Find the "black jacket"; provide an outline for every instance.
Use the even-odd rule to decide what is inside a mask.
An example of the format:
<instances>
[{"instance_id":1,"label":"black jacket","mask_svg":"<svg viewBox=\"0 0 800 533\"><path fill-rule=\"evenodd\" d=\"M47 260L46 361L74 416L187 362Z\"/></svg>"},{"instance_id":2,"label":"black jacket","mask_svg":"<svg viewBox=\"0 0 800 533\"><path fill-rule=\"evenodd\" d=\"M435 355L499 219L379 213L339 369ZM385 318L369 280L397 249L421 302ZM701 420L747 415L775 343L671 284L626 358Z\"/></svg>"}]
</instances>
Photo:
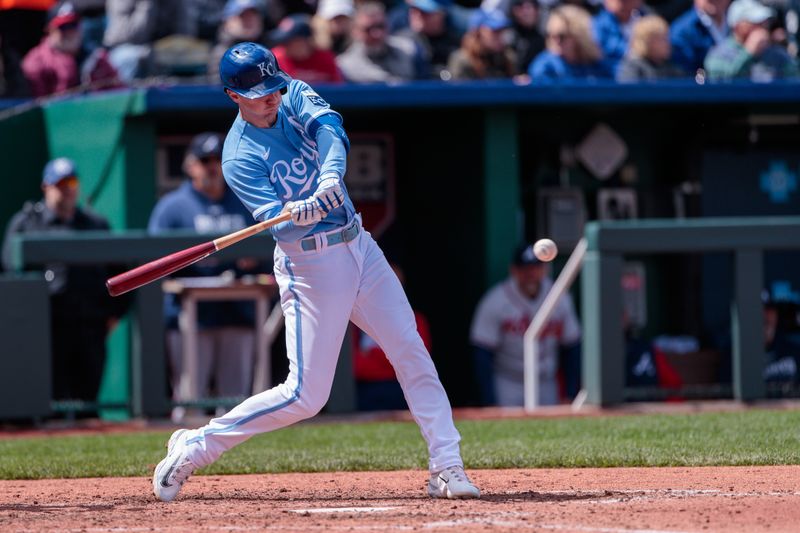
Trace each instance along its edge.
<instances>
[{"instance_id":1,"label":"black jacket","mask_svg":"<svg viewBox=\"0 0 800 533\"><path fill-rule=\"evenodd\" d=\"M53 315L63 320L79 322L105 323L108 318L121 316L127 304L127 299L111 298L105 288L105 280L114 273L105 265L69 265L61 263L50 263L43 265L26 265L26 270L43 270L50 290ZM83 208L78 208L72 220L68 222L60 220L42 201L34 203L30 202L26 203L22 210L13 216L6 229L2 252L2 264L5 271L13 271L11 242L13 235L34 232L65 233L76 231L109 230L109 224L103 217Z\"/></svg>"}]
</instances>

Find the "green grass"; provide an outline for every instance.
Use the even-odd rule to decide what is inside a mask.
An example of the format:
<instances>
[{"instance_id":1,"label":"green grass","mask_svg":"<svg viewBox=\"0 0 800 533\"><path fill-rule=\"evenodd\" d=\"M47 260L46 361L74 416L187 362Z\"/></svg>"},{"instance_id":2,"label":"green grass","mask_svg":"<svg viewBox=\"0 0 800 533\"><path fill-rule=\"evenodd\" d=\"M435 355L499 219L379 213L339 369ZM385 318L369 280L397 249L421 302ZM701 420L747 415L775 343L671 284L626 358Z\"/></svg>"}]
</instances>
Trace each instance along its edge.
<instances>
[{"instance_id":1,"label":"green grass","mask_svg":"<svg viewBox=\"0 0 800 533\"><path fill-rule=\"evenodd\" d=\"M737 413L710 413L687 415L663 415L481 421L460 421L457 425L462 435L462 452L468 468L752 465L800 464L800 411L772 411L753 410ZM200 472L210 474L239 474L243 473L384 470L425 468L428 457L416 424L388 422L340 424L307 423L257 437L228 452L220 461ZM165 441L169 433L147 433L0 439L0 479L28 479L109 476L149 476L153 465L163 457Z\"/></svg>"}]
</instances>

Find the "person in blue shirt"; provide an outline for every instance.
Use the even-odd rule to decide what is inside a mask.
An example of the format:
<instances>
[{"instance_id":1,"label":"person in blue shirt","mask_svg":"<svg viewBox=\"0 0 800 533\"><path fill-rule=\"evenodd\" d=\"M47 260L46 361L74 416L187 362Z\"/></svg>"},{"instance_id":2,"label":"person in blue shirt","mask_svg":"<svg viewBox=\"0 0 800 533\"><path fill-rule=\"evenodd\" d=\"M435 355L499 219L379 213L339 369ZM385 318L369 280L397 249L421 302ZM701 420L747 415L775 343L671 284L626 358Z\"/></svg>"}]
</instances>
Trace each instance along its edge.
<instances>
[{"instance_id":1,"label":"person in blue shirt","mask_svg":"<svg viewBox=\"0 0 800 533\"><path fill-rule=\"evenodd\" d=\"M731 0L694 0L694 6L675 20L672 24L670 30L670 36L673 52L672 61L678 66L693 76L703 67L706 55L713 46L720 43L729 35L730 31L726 21L726 13Z\"/></svg>"},{"instance_id":2,"label":"person in blue shirt","mask_svg":"<svg viewBox=\"0 0 800 533\"><path fill-rule=\"evenodd\" d=\"M429 496L444 498L477 498L481 494L465 474L459 446L460 436L453 422L451 407L428 352L416 328L413 312L400 282L375 241L362 226L344 182L349 141L342 125L342 117L306 83L289 77L280 68L271 50L254 43L243 43L229 48L220 63L222 86L240 110L226 138L222 160L225 179L256 220L264 221L289 212L291 219L269 228L275 240L274 269L285 320L289 375L284 383L251 397L199 429L177 431L169 438L167 456L157 465L153 478L154 495L163 501L172 501L193 471L215 462L224 452L258 434L273 431L317 414L328 401L340 349L350 320L379 344L394 368L412 414L428 446L430 476L426 487Z\"/></svg>"},{"instance_id":3,"label":"person in blue shirt","mask_svg":"<svg viewBox=\"0 0 800 533\"><path fill-rule=\"evenodd\" d=\"M546 50L538 54L527 70L533 83L546 83L561 80L600 79L613 79L612 66L604 60L600 49L593 39L591 32L591 19L589 13L583 9L575 6L565 5L551 11L546 28Z\"/></svg>"},{"instance_id":4,"label":"person in blue shirt","mask_svg":"<svg viewBox=\"0 0 800 533\"><path fill-rule=\"evenodd\" d=\"M626 54L633 24L643 16L642 7L642 0L605 0L603 9L593 17L593 33L595 40L599 45L605 58L614 70Z\"/></svg>"},{"instance_id":5,"label":"person in blue shirt","mask_svg":"<svg viewBox=\"0 0 800 533\"><path fill-rule=\"evenodd\" d=\"M165 295L165 314L167 321L167 345L172 378L173 398L180 401L198 394L202 397L210 396L212 376L216 395L223 397L246 397L251 391L254 348L254 312L252 302L201 302L198 306L198 381L201 391L182 391L181 384L186 379L182 361L182 341L178 326L180 303L174 295ZM219 134L208 132L194 136L184 158L183 168L188 178L177 189L163 196L156 205L149 220L148 230L151 235L180 230L191 230L200 234L223 235L248 226L252 217L236 196L225 184L221 163L223 139ZM262 272L266 268L252 259L242 259L237 262L221 262L212 256L180 272L180 276L218 276L226 272L232 272L237 276ZM173 421L180 421L185 413L185 408L177 407L173 411Z\"/></svg>"}]
</instances>

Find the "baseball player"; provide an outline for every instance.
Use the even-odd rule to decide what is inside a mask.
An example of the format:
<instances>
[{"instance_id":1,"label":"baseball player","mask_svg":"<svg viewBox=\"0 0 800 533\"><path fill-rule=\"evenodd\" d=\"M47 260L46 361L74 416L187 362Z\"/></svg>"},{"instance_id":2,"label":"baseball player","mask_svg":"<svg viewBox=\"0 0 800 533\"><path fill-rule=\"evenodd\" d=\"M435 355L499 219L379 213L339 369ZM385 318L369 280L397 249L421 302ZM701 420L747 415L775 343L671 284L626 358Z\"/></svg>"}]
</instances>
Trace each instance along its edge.
<instances>
[{"instance_id":1,"label":"baseball player","mask_svg":"<svg viewBox=\"0 0 800 533\"><path fill-rule=\"evenodd\" d=\"M474 351L476 367L483 403L504 406L522 406L524 402L524 334L552 286L552 282L547 276L547 266L534 256L532 245L528 245L516 250L508 279L490 289L480 301L473 318L470 336ZM551 405L559 403L559 391L556 376L559 365L559 349L565 349L564 360L576 366L580 356L580 328L570 296L565 294L560 300L539 339L539 405ZM577 385L569 382L579 379L576 367L567 378L568 393L577 393Z\"/></svg>"},{"instance_id":2,"label":"baseball player","mask_svg":"<svg viewBox=\"0 0 800 533\"><path fill-rule=\"evenodd\" d=\"M228 184L258 221L289 211L292 220L270 228L276 243L273 263L285 318L289 376L284 383L247 399L226 414L195 430L176 430L167 443L167 456L156 467L153 479L154 494L163 501L172 501L192 471L215 462L225 451L258 434L278 429L317 414L327 402L344 333L350 320L381 345L395 369L413 415L428 445L430 478L427 490L431 497L476 498L481 494L465 474L459 448L460 436L453 423L450 404L428 353L416 329L413 312L398 280L371 235L363 229L343 182L349 141L342 126L342 118L310 86L283 73L271 51L256 43L240 43L228 49L220 61L220 76L227 95L239 106L239 113L228 134L223 151L223 173Z\"/></svg>"}]
</instances>

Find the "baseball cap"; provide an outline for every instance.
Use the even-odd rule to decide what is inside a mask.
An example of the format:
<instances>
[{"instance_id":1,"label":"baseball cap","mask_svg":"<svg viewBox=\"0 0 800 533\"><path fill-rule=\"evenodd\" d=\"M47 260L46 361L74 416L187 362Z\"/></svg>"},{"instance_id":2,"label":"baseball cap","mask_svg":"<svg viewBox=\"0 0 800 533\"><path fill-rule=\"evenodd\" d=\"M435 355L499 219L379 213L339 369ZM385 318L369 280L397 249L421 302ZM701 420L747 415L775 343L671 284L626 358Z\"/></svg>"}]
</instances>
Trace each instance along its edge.
<instances>
[{"instance_id":1,"label":"baseball cap","mask_svg":"<svg viewBox=\"0 0 800 533\"><path fill-rule=\"evenodd\" d=\"M475 29L484 26L496 31L511 27L512 24L510 19L500 10L485 11L481 9L477 9L471 16L469 22L469 29Z\"/></svg>"},{"instance_id":2,"label":"baseball cap","mask_svg":"<svg viewBox=\"0 0 800 533\"><path fill-rule=\"evenodd\" d=\"M733 27L740 22L749 22L755 24L759 24L769 19L775 15L774 10L766 6L755 0L736 0L730 6L727 13L727 21L729 26Z\"/></svg>"},{"instance_id":3,"label":"baseball cap","mask_svg":"<svg viewBox=\"0 0 800 533\"><path fill-rule=\"evenodd\" d=\"M342 15L352 17L355 12L354 4L353 0L321 0L318 7L316 14L324 20L329 20Z\"/></svg>"},{"instance_id":4,"label":"baseball cap","mask_svg":"<svg viewBox=\"0 0 800 533\"><path fill-rule=\"evenodd\" d=\"M190 143L187 153L199 159L209 157L215 157L222 158L223 140L220 134L210 132L204 132L195 136Z\"/></svg>"},{"instance_id":5,"label":"baseball cap","mask_svg":"<svg viewBox=\"0 0 800 533\"><path fill-rule=\"evenodd\" d=\"M512 262L516 266L522 266L533 265L543 263L535 256L532 244L527 244L520 247L515 251Z\"/></svg>"},{"instance_id":6,"label":"baseball cap","mask_svg":"<svg viewBox=\"0 0 800 533\"><path fill-rule=\"evenodd\" d=\"M311 37L312 33L310 22L310 16L303 14L293 14L282 19L275 30L270 33L270 40L275 44L280 44L296 37Z\"/></svg>"},{"instance_id":7,"label":"baseball cap","mask_svg":"<svg viewBox=\"0 0 800 533\"><path fill-rule=\"evenodd\" d=\"M445 5L436 0L408 0L408 6L416 8L423 12L428 13L433 13L443 11L445 10Z\"/></svg>"},{"instance_id":8,"label":"baseball cap","mask_svg":"<svg viewBox=\"0 0 800 533\"><path fill-rule=\"evenodd\" d=\"M247 9L254 9L262 13L265 13L266 5L262 0L229 0L226 4L223 11L223 19L227 19L239 15Z\"/></svg>"},{"instance_id":9,"label":"baseball cap","mask_svg":"<svg viewBox=\"0 0 800 533\"><path fill-rule=\"evenodd\" d=\"M74 161L64 157L51 160L44 168L42 182L43 185L55 185L62 180L69 177L77 177L77 170Z\"/></svg>"},{"instance_id":10,"label":"baseball cap","mask_svg":"<svg viewBox=\"0 0 800 533\"><path fill-rule=\"evenodd\" d=\"M74 6L71 2L64 2L57 5L48 12L47 29L52 29L59 28L65 25L78 23L77 22L81 19Z\"/></svg>"}]
</instances>

